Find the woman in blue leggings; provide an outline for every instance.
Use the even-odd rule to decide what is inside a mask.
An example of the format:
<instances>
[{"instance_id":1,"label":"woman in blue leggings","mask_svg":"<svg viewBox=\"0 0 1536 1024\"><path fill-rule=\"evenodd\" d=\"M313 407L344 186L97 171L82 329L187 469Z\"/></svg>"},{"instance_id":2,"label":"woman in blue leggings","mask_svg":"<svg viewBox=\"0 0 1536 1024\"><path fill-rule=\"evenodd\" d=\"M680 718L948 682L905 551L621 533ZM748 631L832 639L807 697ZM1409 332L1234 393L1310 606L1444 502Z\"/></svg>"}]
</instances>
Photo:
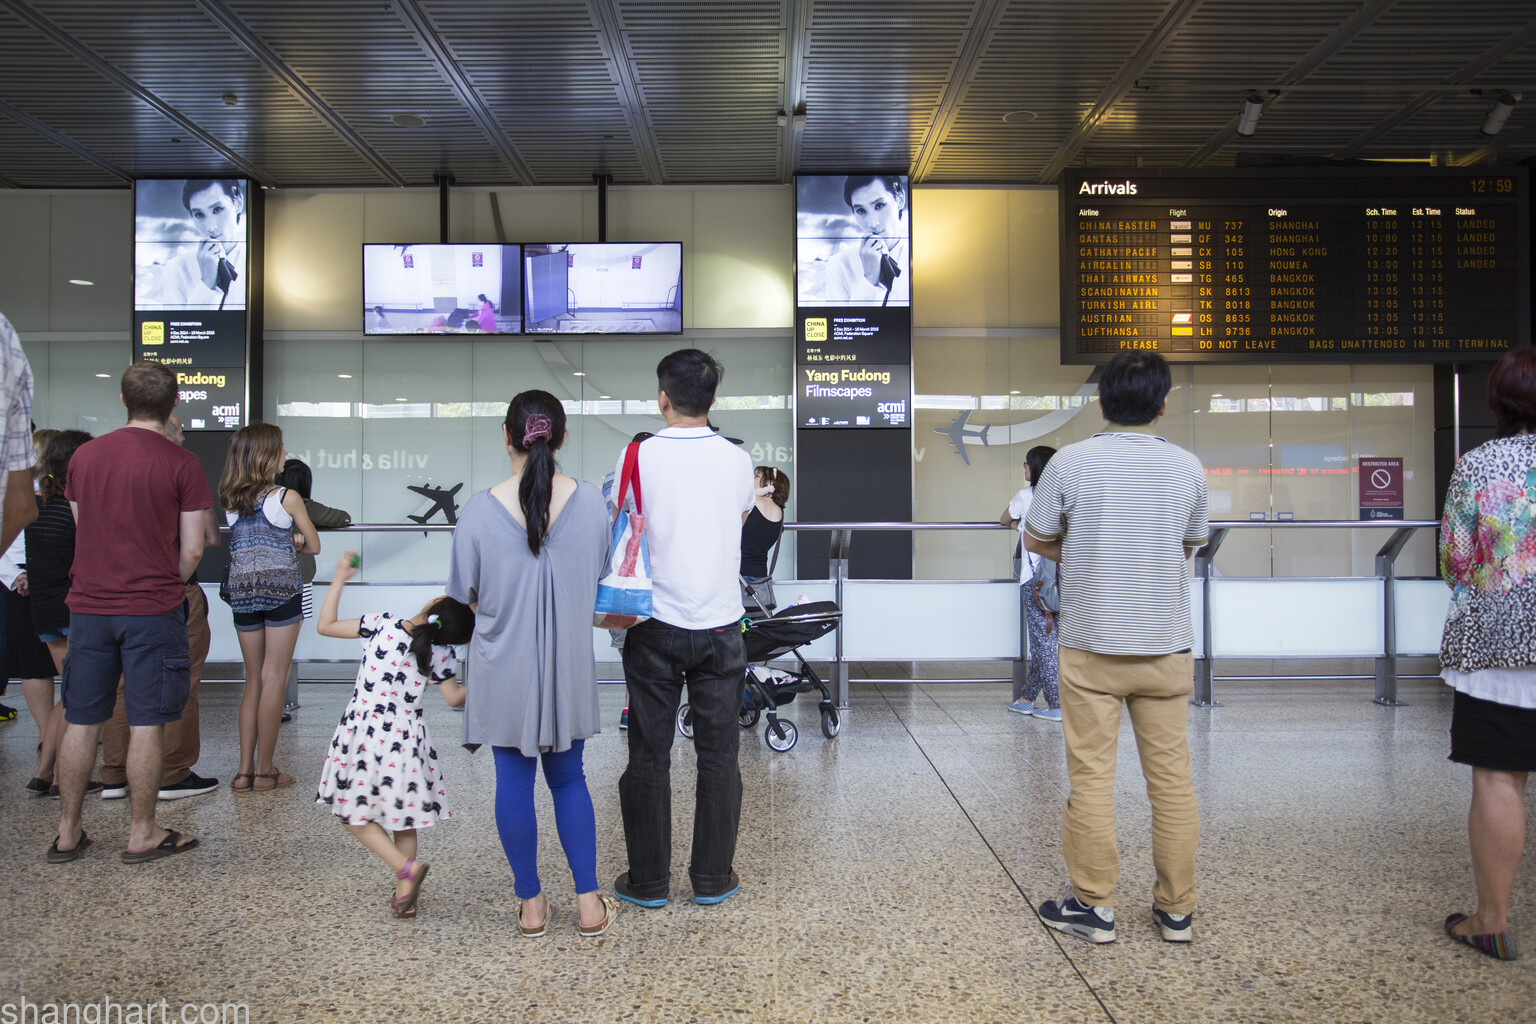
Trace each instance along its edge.
<instances>
[{"instance_id":1,"label":"woman in blue leggings","mask_svg":"<svg viewBox=\"0 0 1536 1024\"><path fill-rule=\"evenodd\" d=\"M467 746L490 745L494 751L497 779L495 814L500 837L513 873L520 934L529 938L545 935L552 910L539 876L533 790L537 764L541 761L553 799L558 834L573 877L579 935L605 934L617 914L617 902L597 889L595 815L582 766L584 740L600 732L595 663L591 643L591 614L607 553L608 534L604 500L596 488L556 473L554 457L566 438L564 406L546 391L528 391L514 397L501 430L513 466L510 478L470 498L460 515L454 537L448 593L476 608L476 631L470 645L464 740Z\"/></svg>"}]
</instances>

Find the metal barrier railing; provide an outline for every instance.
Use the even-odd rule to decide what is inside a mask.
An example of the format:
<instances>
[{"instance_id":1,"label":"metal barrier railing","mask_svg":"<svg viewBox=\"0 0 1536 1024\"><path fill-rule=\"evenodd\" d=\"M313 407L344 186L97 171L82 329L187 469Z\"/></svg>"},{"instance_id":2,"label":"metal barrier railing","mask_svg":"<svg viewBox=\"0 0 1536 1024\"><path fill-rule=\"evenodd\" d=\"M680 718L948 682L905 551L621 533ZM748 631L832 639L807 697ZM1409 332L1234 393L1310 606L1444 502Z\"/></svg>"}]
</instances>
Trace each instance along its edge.
<instances>
[{"instance_id":1,"label":"metal barrier railing","mask_svg":"<svg viewBox=\"0 0 1536 1024\"><path fill-rule=\"evenodd\" d=\"M1202 596L1201 631L1202 649L1195 661L1195 687L1191 702L1201 707L1218 707L1214 692L1214 640L1211 581L1214 558L1232 530L1277 530L1358 529L1391 530L1390 537L1375 555L1374 575L1383 586L1382 654L1375 659L1375 702L1385 705L1397 705L1397 626L1395 588L1397 558L1417 530L1439 528L1439 521L1316 521L1257 520L1251 521L1211 521L1209 540L1194 556L1194 571ZM993 522L786 522L785 530L795 532L813 531L830 533L828 578L838 607L845 607L845 591L849 576L854 533L862 532L995 531L1008 528ZM834 633L829 683L838 706L847 707L849 691L848 664L844 656L844 629L841 623ZM452 533L454 526L447 524L357 524L323 532L328 535L355 533ZM1021 599L1019 615L1019 655L1012 665L1015 697L1022 688L1027 670L1028 646L1026 620ZM391 586L440 585L440 581L391 581Z\"/></svg>"},{"instance_id":2,"label":"metal barrier railing","mask_svg":"<svg viewBox=\"0 0 1536 1024\"><path fill-rule=\"evenodd\" d=\"M1286 521L1211 521L1208 543L1195 554L1195 573L1202 589L1202 657L1196 659L1193 704L1204 707L1218 707L1213 688L1213 639L1211 572L1216 553L1232 530L1252 529L1287 530L1331 529L1362 529L1391 530L1392 534L1375 556L1375 575L1383 584L1382 653L1375 663L1375 702L1390 706L1397 706L1397 634L1395 586L1397 558L1417 530L1439 528L1440 522L1433 520L1405 521L1400 520Z\"/></svg>"}]
</instances>

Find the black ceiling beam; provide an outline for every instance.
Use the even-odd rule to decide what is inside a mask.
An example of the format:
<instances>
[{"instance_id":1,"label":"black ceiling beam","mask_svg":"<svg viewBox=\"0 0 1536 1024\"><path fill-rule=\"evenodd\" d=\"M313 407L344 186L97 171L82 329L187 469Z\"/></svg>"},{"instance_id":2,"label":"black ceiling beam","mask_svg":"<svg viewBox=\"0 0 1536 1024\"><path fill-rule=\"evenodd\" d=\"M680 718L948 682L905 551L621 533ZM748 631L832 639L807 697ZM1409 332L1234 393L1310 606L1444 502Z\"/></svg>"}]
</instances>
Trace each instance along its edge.
<instances>
[{"instance_id":1,"label":"black ceiling beam","mask_svg":"<svg viewBox=\"0 0 1536 1024\"><path fill-rule=\"evenodd\" d=\"M941 147L977 72L977 61L995 30L998 22L1008 8L1007 0L982 0L974 10L972 23L965 42L947 79L944 90L913 162L910 173L914 184L924 181L938 156Z\"/></svg>"},{"instance_id":2,"label":"black ceiling beam","mask_svg":"<svg viewBox=\"0 0 1536 1024\"><path fill-rule=\"evenodd\" d=\"M1356 138L1334 155L1343 158L1354 157L1367 146L1442 98L1444 86L1465 85L1502 59L1536 39L1536 22L1532 22L1522 30L1509 36L1441 81L1442 89L1424 91L1399 110Z\"/></svg>"},{"instance_id":3,"label":"black ceiling beam","mask_svg":"<svg viewBox=\"0 0 1536 1024\"><path fill-rule=\"evenodd\" d=\"M1282 97L1272 94L1299 84L1379 17L1396 4L1399 0L1371 0L1358 8L1333 31L1268 87L1264 105L1265 111ZM1198 167L1226 146L1235 134L1241 116L1241 112L1235 114L1204 144L1183 163L1184 167ZM1251 82L1243 91L1255 88Z\"/></svg>"},{"instance_id":4,"label":"black ceiling beam","mask_svg":"<svg viewBox=\"0 0 1536 1024\"><path fill-rule=\"evenodd\" d=\"M132 174L74 140L5 102L0 100L0 114L18 123L35 133L64 148L126 182L133 182ZM14 185L8 187L20 187Z\"/></svg>"},{"instance_id":5,"label":"black ceiling beam","mask_svg":"<svg viewBox=\"0 0 1536 1024\"><path fill-rule=\"evenodd\" d=\"M74 38L62 28L20 0L0 0L0 4L46 36L57 45L83 62L94 71L118 86L218 154L248 177L263 185L276 185L273 176L224 144L193 121L88 47Z\"/></svg>"},{"instance_id":6,"label":"black ceiling beam","mask_svg":"<svg viewBox=\"0 0 1536 1024\"><path fill-rule=\"evenodd\" d=\"M195 0L203 12L216 23L243 49L334 131L338 136L393 185L405 186L408 182L350 126L344 119L313 91L287 63L261 39L221 0Z\"/></svg>"},{"instance_id":7,"label":"black ceiling beam","mask_svg":"<svg viewBox=\"0 0 1536 1024\"><path fill-rule=\"evenodd\" d=\"M787 119L780 131L779 163L778 170L780 182L791 182L798 167L801 132L797 131L794 120L795 114L803 109L805 102L805 80L804 67L809 48L809 30L812 0L786 0L785 53L786 60L784 90L781 109Z\"/></svg>"},{"instance_id":8,"label":"black ceiling beam","mask_svg":"<svg viewBox=\"0 0 1536 1024\"><path fill-rule=\"evenodd\" d=\"M620 104L636 149L636 154L649 184L664 184L659 150L629 57L622 27L622 20L613 0L588 0L588 8L594 25L599 31L598 39L607 56L616 91L616 99Z\"/></svg>"},{"instance_id":9,"label":"black ceiling beam","mask_svg":"<svg viewBox=\"0 0 1536 1024\"><path fill-rule=\"evenodd\" d=\"M424 51L434 62L486 139L495 150L519 184L528 185L537 184L533 172L511 143L497 118L475 88L430 19L415 0L394 0L393 5Z\"/></svg>"},{"instance_id":10,"label":"black ceiling beam","mask_svg":"<svg viewBox=\"0 0 1536 1024\"><path fill-rule=\"evenodd\" d=\"M1137 80L1200 7L1204 0L1174 0L1131 57L1105 86L1091 109L1060 145L1038 179L1041 184L1051 184L1071 162L1119 102L1134 89Z\"/></svg>"}]
</instances>

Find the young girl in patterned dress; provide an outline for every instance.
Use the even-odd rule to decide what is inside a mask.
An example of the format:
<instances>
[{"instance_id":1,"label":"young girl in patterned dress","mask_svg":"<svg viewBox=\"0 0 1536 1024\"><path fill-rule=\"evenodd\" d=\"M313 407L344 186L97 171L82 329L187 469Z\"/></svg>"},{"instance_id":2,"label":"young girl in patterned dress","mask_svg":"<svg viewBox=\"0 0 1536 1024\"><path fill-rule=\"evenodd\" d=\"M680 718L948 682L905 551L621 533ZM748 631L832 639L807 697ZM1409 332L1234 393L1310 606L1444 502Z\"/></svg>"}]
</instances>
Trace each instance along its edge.
<instances>
[{"instance_id":1,"label":"young girl in patterned dress","mask_svg":"<svg viewBox=\"0 0 1536 1024\"><path fill-rule=\"evenodd\" d=\"M336 565L325 601L316 618L320 634L341 639L360 638L365 651L353 694L334 733L317 792L316 802L328 804L347 829L390 867L398 884L390 906L396 917L415 917L419 892L430 865L417 860L417 831L451 815L421 704L428 682L436 684L451 707L463 706L466 691L455 675L451 645L467 643L473 633L474 613L467 605L447 597L435 598L411 618L399 619L385 613L338 621L336 616L344 583L356 573L355 552L344 552Z\"/></svg>"}]
</instances>

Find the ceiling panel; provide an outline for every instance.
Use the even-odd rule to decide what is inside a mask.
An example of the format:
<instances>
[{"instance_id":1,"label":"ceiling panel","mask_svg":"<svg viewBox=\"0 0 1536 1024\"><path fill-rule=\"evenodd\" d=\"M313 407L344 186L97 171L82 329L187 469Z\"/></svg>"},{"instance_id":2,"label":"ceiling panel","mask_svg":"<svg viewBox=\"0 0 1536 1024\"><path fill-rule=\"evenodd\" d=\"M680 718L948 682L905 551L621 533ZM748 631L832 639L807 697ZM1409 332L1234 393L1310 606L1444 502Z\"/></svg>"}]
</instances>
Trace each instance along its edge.
<instances>
[{"instance_id":1,"label":"ceiling panel","mask_svg":"<svg viewBox=\"0 0 1536 1024\"><path fill-rule=\"evenodd\" d=\"M0 187L100 187L134 176L244 172L276 186L429 184L442 172L464 185L585 184L601 173L620 183L775 182L797 173L861 168L916 169L927 183L1035 182L1067 164L1124 162L1163 167L1332 159L1536 160L1536 4L1521 0L1298 0L1269 4L1227 0L594 0L0 0ZM1525 93L1503 132L1491 139L1477 130L1498 90ZM1233 133L1243 98L1254 90L1268 103L1253 137ZM793 133L775 122L802 102L805 128ZM397 127L391 116L419 115L422 128Z\"/></svg>"}]
</instances>

